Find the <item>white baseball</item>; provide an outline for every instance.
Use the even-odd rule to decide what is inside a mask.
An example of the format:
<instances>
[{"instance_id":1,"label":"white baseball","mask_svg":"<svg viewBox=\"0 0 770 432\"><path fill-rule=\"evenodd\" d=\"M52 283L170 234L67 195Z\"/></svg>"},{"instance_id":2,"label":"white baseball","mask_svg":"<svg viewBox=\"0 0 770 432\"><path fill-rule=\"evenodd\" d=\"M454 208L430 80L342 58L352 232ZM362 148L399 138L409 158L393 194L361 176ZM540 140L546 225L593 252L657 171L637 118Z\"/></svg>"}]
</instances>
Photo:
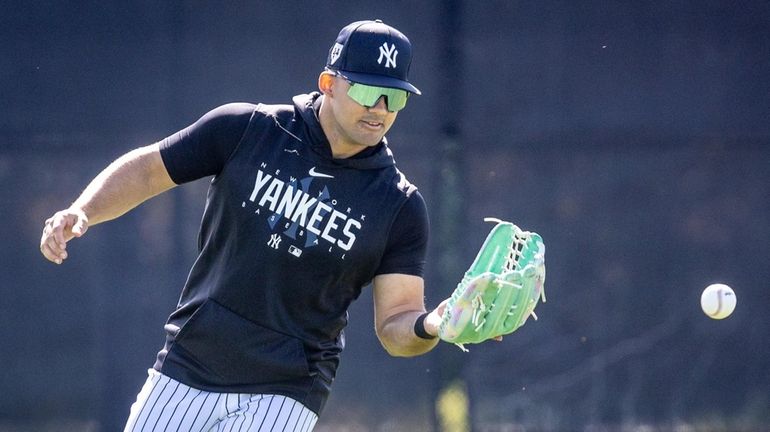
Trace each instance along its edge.
<instances>
[{"instance_id":1,"label":"white baseball","mask_svg":"<svg viewBox=\"0 0 770 432\"><path fill-rule=\"evenodd\" d=\"M735 309L737 302L737 298L732 288L727 285L719 283L715 283L705 288L701 296L701 305L702 309L706 315L713 319L723 319L731 315Z\"/></svg>"}]
</instances>

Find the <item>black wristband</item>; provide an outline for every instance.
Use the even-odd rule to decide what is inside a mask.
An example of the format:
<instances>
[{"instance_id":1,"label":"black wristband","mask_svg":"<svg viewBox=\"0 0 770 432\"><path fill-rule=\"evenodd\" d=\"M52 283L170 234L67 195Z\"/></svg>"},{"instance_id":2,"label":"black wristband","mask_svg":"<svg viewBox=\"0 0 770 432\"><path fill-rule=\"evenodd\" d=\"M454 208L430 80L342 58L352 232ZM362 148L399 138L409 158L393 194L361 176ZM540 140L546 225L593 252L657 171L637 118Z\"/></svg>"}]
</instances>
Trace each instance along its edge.
<instances>
[{"instance_id":1,"label":"black wristband","mask_svg":"<svg viewBox=\"0 0 770 432\"><path fill-rule=\"evenodd\" d=\"M427 317L429 313L425 312L418 317L415 322L414 327L414 332L418 337L423 339L430 340L434 339L437 337L427 333L425 329L424 322L425 318Z\"/></svg>"}]
</instances>

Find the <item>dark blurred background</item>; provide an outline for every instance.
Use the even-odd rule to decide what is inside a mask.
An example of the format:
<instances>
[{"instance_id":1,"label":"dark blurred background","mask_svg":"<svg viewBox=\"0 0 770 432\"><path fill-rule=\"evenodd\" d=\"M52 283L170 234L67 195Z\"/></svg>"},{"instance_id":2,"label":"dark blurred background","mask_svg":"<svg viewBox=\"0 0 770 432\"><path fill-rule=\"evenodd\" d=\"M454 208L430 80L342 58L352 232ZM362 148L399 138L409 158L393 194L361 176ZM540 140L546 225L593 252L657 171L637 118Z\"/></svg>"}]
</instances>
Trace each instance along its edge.
<instances>
[{"instance_id":1,"label":"dark blurred background","mask_svg":"<svg viewBox=\"0 0 770 432\"><path fill-rule=\"evenodd\" d=\"M85 238L69 244L70 257L62 267L46 262L37 249L44 219L68 205L101 169L125 151L162 139L222 103L237 101L279 103L312 89L339 29L353 20L379 18L403 31L412 41L415 55L410 78L425 94L411 99L388 137L400 167L422 190L431 211L432 232L427 281L427 302L431 307L450 294L489 230L485 215L510 220L543 236L548 249L547 302L536 309L539 317L500 342L472 346L467 354L446 343L419 359L390 359L374 336L370 290L351 308L346 348L333 395L317 431L455 431L770 430L770 265L770 4L766 1L460 1L138 1L0 1L0 168L2 215L0 262L0 431L119 431L163 341L163 322L174 307L191 262L207 184L203 179L153 199L116 221L91 228ZM735 314L721 322L707 318L699 308L700 291L712 282L730 283L739 297Z\"/></svg>"}]
</instances>

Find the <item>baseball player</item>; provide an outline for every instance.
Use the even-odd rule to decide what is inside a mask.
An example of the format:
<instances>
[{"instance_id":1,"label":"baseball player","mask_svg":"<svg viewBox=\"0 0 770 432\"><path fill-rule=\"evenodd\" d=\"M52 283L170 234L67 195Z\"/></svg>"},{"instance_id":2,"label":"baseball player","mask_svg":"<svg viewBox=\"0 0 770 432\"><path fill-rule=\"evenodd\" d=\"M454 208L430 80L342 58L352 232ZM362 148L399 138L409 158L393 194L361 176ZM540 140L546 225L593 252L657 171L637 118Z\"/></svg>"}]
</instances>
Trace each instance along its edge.
<instances>
[{"instance_id":1,"label":"baseball player","mask_svg":"<svg viewBox=\"0 0 770 432\"><path fill-rule=\"evenodd\" d=\"M421 92L407 80L412 56L410 42L400 31L379 21L358 21L343 28L330 49L325 69L320 73L317 92L296 96L289 105L231 104L215 108L193 124L159 142L124 154L98 175L70 207L57 212L45 222L40 247L44 257L60 265L67 257L66 242L85 234L89 227L118 217L148 199L181 184L212 175L199 236L199 252L178 301L165 326L166 340L130 412L125 431L312 431L328 397L343 348L348 307L370 282L374 298L376 335L392 356L415 356L434 348L444 304L427 314L424 303L423 274L429 221L422 195L397 168L385 136L410 97Z\"/></svg>"}]
</instances>

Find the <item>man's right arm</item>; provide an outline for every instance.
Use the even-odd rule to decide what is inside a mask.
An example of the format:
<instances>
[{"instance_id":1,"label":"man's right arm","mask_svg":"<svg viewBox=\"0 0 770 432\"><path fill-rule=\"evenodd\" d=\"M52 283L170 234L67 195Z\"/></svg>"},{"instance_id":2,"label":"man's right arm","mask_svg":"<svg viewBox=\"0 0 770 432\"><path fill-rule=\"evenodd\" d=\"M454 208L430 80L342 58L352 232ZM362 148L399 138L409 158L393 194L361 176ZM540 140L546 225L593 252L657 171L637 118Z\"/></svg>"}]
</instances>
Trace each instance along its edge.
<instances>
[{"instance_id":1,"label":"man's right arm","mask_svg":"<svg viewBox=\"0 0 770 432\"><path fill-rule=\"evenodd\" d=\"M134 208L146 200L172 188L176 185L171 178L161 157L158 143L139 148L127 153L116 160L95 177L72 205L68 208L57 212L46 221L41 239L40 248L43 255L50 261L60 264L67 258L66 243L73 238L82 236L89 226L114 219Z\"/></svg>"}]
</instances>

